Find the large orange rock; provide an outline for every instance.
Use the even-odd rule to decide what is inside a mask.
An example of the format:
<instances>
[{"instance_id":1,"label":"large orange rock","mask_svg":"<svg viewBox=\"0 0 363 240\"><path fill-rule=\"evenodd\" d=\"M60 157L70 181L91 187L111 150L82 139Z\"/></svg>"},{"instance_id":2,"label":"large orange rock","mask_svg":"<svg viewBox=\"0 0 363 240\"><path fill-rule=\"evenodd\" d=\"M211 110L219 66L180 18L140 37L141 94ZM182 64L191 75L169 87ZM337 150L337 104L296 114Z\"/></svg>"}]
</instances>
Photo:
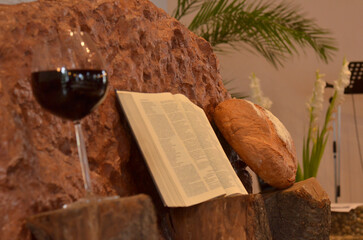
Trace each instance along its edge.
<instances>
[{"instance_id":1,"label":"large orange rock","mask_svg":"<svg viewBox=\"0 0 363 240\"><path fill-rule=\"evenodd\" d=\"M23 225L25 217L41 212L60 208L64 204L72 202L84 196L84 192L73 127L72 123L54 116L43 110L36 102L31 92L30 82L32 51L38 42L57 37L57 29L77 26L90 33L105 60L110 83L110 91L102 105L83 121L83 125L91 171L91 176L95 191L99 195L114 195L128 196L138 193L146 193L151 195L160 215L162 207L160 199L124 117L117 110L117 105L114 89L148 92L163 92L182 93L204 109L210 119L213 110L218 103L230 97L222 84L217 60L209 43L193 34L188 29L146 0L105 0L93 1L87 0L69 1L42 0L12 6L0 5L0 214L0 239L30 239L29 233Z\"/></svg>"}]
</instances>

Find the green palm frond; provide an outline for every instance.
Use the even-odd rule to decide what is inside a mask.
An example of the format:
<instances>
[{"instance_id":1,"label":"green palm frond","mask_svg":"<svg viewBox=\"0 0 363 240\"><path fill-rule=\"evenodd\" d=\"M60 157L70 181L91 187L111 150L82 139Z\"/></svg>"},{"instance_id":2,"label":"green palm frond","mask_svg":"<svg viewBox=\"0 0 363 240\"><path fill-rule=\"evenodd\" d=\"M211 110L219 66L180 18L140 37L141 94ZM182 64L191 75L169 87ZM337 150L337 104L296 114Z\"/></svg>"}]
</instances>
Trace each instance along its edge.
<instances>
[{"instance_id":1,"label":"green palm frond","mask_svg":"<svg viewBox=\"0 0 363 240\"><path fill-rule=\"evenodd\" d=\"M298 54L298 50L308 47L312 48L323 61L327 62L332 56L334 51L337 50L333 38L329 37L330 32L328 30L318 27L312 19L308 19L304 15L300 13L299 9L289 4L282 3L276 4L272 2L266 2L260 1L256 3L249 3L244 0L178 0L178 7L174 13L174 17L180 19L184 16L193 12L197 12L194 18L188 27L192 31L209 41L216 51L226 49L221 47L226 44L236 50L245 49L261 54L267 60L275 66L283 66L284 61L291 55Z\"/></svg>"},{"instance_id":2,"label":"green palm frond","mask_svg":"<svg viewBox=\"0 0 363 240\"><path fill-rule=\"evenodd\" d=\"M174 11L173 10L172 16L178 20L180 20L182 17L187 15L199 9L203 3L205 1L203 0L178 0L177 7Z\"/></svg>"}]
</instances>

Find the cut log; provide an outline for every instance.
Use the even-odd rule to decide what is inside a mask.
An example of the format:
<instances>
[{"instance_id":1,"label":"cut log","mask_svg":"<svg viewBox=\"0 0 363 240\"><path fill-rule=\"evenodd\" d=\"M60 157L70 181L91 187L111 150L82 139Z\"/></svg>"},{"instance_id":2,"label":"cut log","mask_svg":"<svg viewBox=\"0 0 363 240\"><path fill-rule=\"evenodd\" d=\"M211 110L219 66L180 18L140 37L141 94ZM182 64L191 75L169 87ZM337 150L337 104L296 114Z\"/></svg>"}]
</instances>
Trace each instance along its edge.
<instances>
[{"instance_id":1,"label":"cut log","mask_svg":"<svg viewBox=\"0 0 363 240\"><path fill-rule=\"evenodd\" d=\"M315 178L296 183L290 188L263 194L257 194L223 198L217 199L188 208L180 208L170 209L170 222L172 239L237 239L248 240L252 239L265 240L265 239L288 240L329 239L330 225L330 201L327 195Z\"/></svg>"},{"instance_id":2,"label":"cut log","mask_svg":"<svg viewBox=\"0 0 363 240\"><path fill-rule=\"evenodd\" d=\"M131 197L106 199L77 203L66 208L42 213L28 218L27 225L37 240L78 240L82 239L95 240L120 240L159 239L156 217L153 205L150 198L146 195L141 194Z\"/></svg>"}]
</instances>

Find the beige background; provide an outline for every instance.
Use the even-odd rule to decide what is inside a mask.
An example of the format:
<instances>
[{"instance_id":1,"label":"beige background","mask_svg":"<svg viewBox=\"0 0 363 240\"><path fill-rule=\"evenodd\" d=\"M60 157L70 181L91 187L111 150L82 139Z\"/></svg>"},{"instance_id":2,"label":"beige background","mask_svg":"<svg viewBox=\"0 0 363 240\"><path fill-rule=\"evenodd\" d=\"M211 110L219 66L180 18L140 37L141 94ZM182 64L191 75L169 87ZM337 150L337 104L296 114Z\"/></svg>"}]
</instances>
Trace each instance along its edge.
<instances>
[{"instance_id":1,"label":"beige background","mask_svg":"<svg viewBox=\"0 0 363 240\"><path fill-rule=\"evenodd\" d=\"M276 69L266 62L262 57L258 57L246 51L225 55L218 54L221 67L221 73L224 79L234 79L234 86L241 92L249 94L249 84L248 75L253 71L261 79L263 92L273 101L271 110L285 125L291 134L296 146L299 161L302 161L302 142L307 126L307 113L305 105L311 93L317 69L326 74L325 80L331 83L338 77L343 57L346 56L349 61L363 61L363 0L290 0L290 2L300 5L302 11L309 17L315 19L320 26L331 30L333 37L337 40L339 50L328 65L318 59L312 51L301 52L300 56L296 56L286 63L284 68ZM363 172L359 157L355 130L351 95L346 95L346 101L342 104L341 125L341 196L337 202L363 202ZM332 150L333 133L331 130L329 140L317 177L324 189L328 192L330 198L334 203L334 168ZM356 105L358 126L361 143L363 146L363 94L354 96ZM167 0L168 12L172 12L176 5L177 0ZM328 100L333 93L333 89L326 89L324 115ZM157 0L161 3L167 1Z\"/></svg>"}]
</instances>

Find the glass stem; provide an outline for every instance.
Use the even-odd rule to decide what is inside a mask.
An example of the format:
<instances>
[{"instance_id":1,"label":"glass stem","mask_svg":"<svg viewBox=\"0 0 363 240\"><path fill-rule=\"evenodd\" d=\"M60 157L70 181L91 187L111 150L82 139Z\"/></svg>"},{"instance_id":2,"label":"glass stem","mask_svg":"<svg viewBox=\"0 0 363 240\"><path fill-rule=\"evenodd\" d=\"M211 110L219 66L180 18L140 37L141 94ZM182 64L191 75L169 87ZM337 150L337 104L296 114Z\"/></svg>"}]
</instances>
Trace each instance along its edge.
<instances>
[{"instance_id":1,"label":"glass stem","mask_svg":"<svg viewBox=\"0 0 363 240\"><path fill-rule=\"evenodd\" d=\"M81 124L79 121L75 121L74 123L76 136L78 152L81 166L82 174L84 182L84 186L86 191L86 196L88 196L92 195L92 187L91 183L89 166L88 161L85 145L84 139L82 131Z\"/></svg>"}]
</instances>

